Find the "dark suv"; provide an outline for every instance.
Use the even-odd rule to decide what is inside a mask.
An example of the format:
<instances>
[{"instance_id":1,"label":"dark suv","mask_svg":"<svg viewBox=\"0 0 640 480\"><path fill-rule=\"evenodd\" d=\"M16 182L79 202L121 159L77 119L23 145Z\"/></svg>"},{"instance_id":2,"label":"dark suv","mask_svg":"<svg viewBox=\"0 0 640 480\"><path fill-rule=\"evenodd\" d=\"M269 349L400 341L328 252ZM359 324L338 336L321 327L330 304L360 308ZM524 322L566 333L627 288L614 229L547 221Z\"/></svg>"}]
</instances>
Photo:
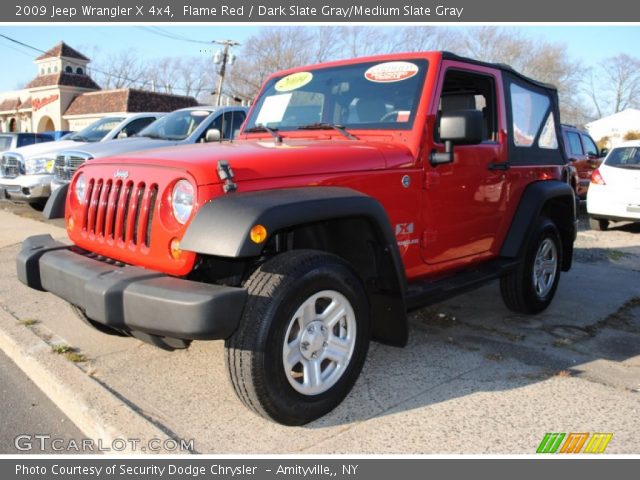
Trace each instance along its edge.
<instances>
[{"instance_id":1,"label":"dark suv","mask_svg":"<svg viewBox=\"0 0 640 480\"><path fill-rule=\"evenodd\" d=\"M0 153L9 150L37 143L49 142L55 140L52 135L39 133L14 133L9 132L5 133L0 133Z\"/></svg>"},{"instance_id":2,"label":"dark suv","mask_svg":"<svg viewBox=\"0 0 640 480\"><path fill-rule=\"evenodd\" d=\"M600 151L595 142L586 130L570 125L562 124L562 131L564 143L565 154L571 166L575 169L572 176L569 180L576 194L576 197L582 200L586 199L587 192L590 182L592 172L599 166L607 152L606 148Z\"/></svg>"}]
</instances>

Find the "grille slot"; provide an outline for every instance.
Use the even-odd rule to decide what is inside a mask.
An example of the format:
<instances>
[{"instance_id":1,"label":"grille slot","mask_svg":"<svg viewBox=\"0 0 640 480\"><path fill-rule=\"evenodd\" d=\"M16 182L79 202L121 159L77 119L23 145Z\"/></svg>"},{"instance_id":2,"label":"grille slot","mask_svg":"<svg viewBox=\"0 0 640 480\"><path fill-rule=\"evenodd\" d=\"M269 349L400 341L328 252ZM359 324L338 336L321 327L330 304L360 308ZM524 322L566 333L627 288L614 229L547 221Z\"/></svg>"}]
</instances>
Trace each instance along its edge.
<instances>
[{"instance_id":1,"label":"grille slot","mask_svg":"<svg viewBox=\"0 0 640 480\"><path fill-rule=\"evenodd\" d=\"M144 247L150 247L155 207L157 203L158 185L154 183L148 186L144 182L136 183L130 179L129 181L95 178L88 180L87 195L88 203L84 204L83 221L83 231L96 240L114 242L131 246Z\"/></svg>"},{"instance_id":2,"label":"grille slot","mask_svg":"<svg viewBox=\"0 0 640 480\"><path fill-rule=\"evenodd\" d=\"M11 155L3 155L0 161L0 175L5 178L14 178L20 175L21 171L21 163L18 157Z\"/></svg>"}]
</instances>

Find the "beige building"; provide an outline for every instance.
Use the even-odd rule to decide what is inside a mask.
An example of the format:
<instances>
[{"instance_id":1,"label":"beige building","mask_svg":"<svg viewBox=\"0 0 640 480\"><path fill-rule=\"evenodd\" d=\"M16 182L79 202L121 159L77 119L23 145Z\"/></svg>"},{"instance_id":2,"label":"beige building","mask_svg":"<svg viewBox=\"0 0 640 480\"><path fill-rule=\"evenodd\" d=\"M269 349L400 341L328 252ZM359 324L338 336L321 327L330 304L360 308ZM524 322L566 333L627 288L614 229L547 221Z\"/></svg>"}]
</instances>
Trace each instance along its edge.
<instances>
[{"instance_id":1,"label":"beige building","mask_svg":"<svg viewBox=\"0 0 640 480\"><path fill-rule=\"evenodd\" d=\"M92 122L108 114L155 111L164 112L197 105L197 101L192 97L165 94L133 89L123 89L103 91L87 73L88 58L62 42L35 59L37 76L21 90L0 93L0 132L41 132L55 130L80 130Z\"/></svg>"}]
</instances>

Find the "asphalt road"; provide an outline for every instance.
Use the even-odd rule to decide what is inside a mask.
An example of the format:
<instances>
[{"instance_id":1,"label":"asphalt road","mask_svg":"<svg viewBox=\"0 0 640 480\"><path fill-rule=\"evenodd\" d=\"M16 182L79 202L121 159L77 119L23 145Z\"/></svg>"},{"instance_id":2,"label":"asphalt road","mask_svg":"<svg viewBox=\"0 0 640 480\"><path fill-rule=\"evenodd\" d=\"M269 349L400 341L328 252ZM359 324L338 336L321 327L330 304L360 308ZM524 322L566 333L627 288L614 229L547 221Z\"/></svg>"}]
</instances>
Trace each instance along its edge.
<instances>
[{"instance_id":1,"label":"asphalt road","mask_svg":"<svg viewBox=\"0 0 640 480\"><path fill-rule=\"evenodd\" d=\"M21 454L26 453L37 454L68 453L55 450L51 448L51 442L47 439L40 440L34 436L47 435L52 439L61 439L54 444L58 448L67 444L70 439L80 440L85 437L66 416L63 412L58 409L4 353L0 352L0 421L0 454ZM15 438L21 435L29 435L19 440L21 448L26 448L28 444L32 444L32 449L24 451L15 448ZM45 443L45 450L40 448L41 443Z\"/></svg>"}]
</instances>

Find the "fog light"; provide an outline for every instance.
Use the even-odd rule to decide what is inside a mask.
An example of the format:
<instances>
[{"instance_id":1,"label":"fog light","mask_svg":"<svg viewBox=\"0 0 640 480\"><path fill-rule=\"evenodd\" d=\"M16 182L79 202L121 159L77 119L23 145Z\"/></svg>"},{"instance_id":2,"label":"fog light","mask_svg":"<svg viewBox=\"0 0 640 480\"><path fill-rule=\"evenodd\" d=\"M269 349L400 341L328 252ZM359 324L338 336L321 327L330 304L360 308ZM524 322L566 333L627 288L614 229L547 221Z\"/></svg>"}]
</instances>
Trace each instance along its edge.
<instances>
[{"instance_id":1,"label":"fog light","mask_svg":"<svg viewBox=\"0 0 640 480\"><path fill-rule=\"evenodd\" d=\"M181 256L182 252L180 248L180 240L177 238L175 238L171 240L170 245L170 250L171 256L172 258L177 260Z\"/></svg>"},{"instance_id":2,"label":"fog light","mask_svg":"<svg viewBox=\"0 0 640 480\"><path fill-rule=\"evenodd\" d=\"M253 242L258 244L264 242L267 237L267 231L265 227L259 224L253 226L250 232L250 237Z\"/></svg>"},{"instance_id":3,"label":"fog light","mask_svg":"<svg viewBox=\"0 0 640 480\"><path fill-rule=\"evenodd\" d=\"M69 217L67 220L67 228L69 231L73 230L74 226L74 222L73 217Z\"/></svg>"}]
</instances>

